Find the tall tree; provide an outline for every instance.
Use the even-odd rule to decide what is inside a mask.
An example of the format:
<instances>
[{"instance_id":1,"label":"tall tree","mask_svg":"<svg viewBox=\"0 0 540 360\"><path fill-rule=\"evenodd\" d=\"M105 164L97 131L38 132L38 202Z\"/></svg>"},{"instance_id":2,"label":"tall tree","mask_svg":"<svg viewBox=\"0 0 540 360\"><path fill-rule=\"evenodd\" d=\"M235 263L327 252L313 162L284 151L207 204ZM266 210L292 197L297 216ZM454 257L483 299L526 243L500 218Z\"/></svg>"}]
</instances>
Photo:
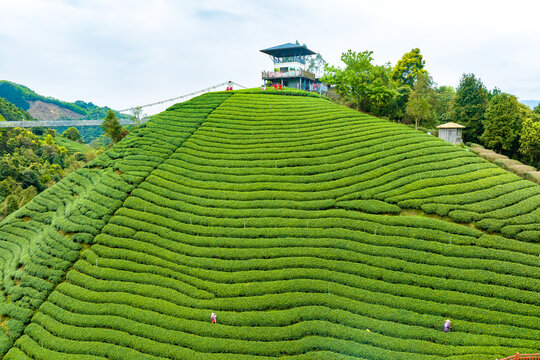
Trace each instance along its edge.
<instances>
[{"instance_id":1,"label":"tall tree","mask_svg":"<svg viewBox=\"0 0 540 360\"><path fill-rule=\"evenodd\" d=\"M130 117L130 118L135 125L140 125L142 119L146 117L148 115L143 112L142 107L139 106L131 109L132 114Z\"/></svg>"},{"instance_id":2,"label":"tall tree","mask_svg":"<svg viewBox=\"0 0 540 360\"><path fill-rule=\"evenodd\" d=\"M520 137L520 147L519 152L528 157L532 166L536 165L540 160L540 115L533 113L526 117L523 122Z\"/></svg>"},{"instance_id":3,"label":"tall tree","mask_svg":"<svg viewBox=\"0 0 540 360\"><path fill-rule=\"evenodd\" d=\"M352 102L358 110L377 112L387 105L388 101L394 93L390 80L390 69L389 65L378 66L372 64L372 51L356 52L349 50L345 53L342 53L341 59L346 66L344 69L338 67L325 65L325 73L321 80L331 85L335 85L339 95Z\"/></svg>"},{"instance_id":4,"label":"tall tree","mask_svg":"<svg viewBox=\"0 0 540 360\"><path fill-rule=\"evenodd\" d=\"M454 121L466 126L463 132L464 136L467 141L477 142L484 131L483 121L485 112L488 105L488 93L485 87L479 78L476 78L474 74L463 74L456 92L456 96L454 110Z\"/></svg>"},{"instance_id":5,"label":"tall tree","mask_svg":"<svg viewBox=\"0 0 540 360\"><path fill-rule=\"evenodd\" d=\"M320 53L316 53L318 54L315 56L310 58L308 64L308 68L307 70L313 73L318 77L320 77L323 75L324 67L325 63L326 65L326 61L325 61Z\"/></svg>"},{"instance_id":6,"label":"tall tree","mask_svg":"<svg viewBox=\"0 0 540 360\"><path fill-rule=\"evenodd\" d=\"M392 75L392 79L399 85L405 85L413 87L417 80L419 76L423 75L427 75L427 71L424 70L425 62L418 48L414 48L409 52L405 53L402 58L398 61L396 65L393 69Z\"/></svg>"},{"instance_id":7,"label":"tall tree","mask_svg":"<svg viewBox=\"0 0 540 360\"><path fill-rule=\"evenodd\" d=\"M68 139L73 141L77 141L77 142L81 140L81 136L77 128L73 127L70 127L62 133L62 136Z\"/></svg>"},{"instance_id":8,"label":"tall tree","mask_svg":"<svg viewBox=\"0 0 540 360\"><path fill-rule=\"evenodd\" d=\"M438 123L444 123L452 120L453 116L456 94L455 90L450 86L441 86L436 89L436 101L435 110Z\"/></svg>"},{"instance_id":9,"label":"tall tree","mask_svg":"<svg viewBox=\"0 0 540 360\"><path fill-rule=\"evenodd\" d=\"M498 88L496 87L490 91L488 91L488 100L490 101L494 96L499 95L503 92Z\"/></svg>"},{"instance_id":10,"label":"tall tree","mask_svg":"<svg viewBox=\"0 0 540 360\"><path fill-rule=\"evenodd\" d=\"M412 91L411 87L407 86L401 86L396 89L394 94L389 101L387 109L387 114L390 119L397 121L401 121L405 118L406 114L406 109L409 97Z\"/></svg>"},{"instance_id":11,"label":"tall tree","mask_svg":"<svg viewBox=\"0 0 540 360\"><path fill-rule=\"evenodd\" d=\"M540 104L539 104L534 108L533 112L537 114L540 114Z\"/></svg>"},{"instance_id":12,"label":"tall tree","mask_svg":"<svg viewBox=\"0 0 540 360\"><path fill-rule=\"evenodd\" d=\"M107 136L111 137L113 144L121 140L125 136L127 135L127 131L122 127L115 114L113 110L109 109L107 115L103 121L101 126Z\"/></svg>"},{"instance_id":13,"label":"tall tree","mask_svg":"<svg viewBox=\"0 0 540 360\"><path fill-rule=\"evenodd\" d=\"M433 125L436 118L435 107L435 92L431 86L432 82L431 78L427 75L420 75L415 84L409 98L406 109L406 112L409 117L414 120L416 131L422 123L429 126Z\"/></svg>"},{"instance_id":14,"label":"tall tree","mask_svg":"<svg viewBox=\"0 0 540 360\"><path fill-rule=\"evenodd\" d=\"M373 66L370 62L373 60L372 55L373 51L355 52L349 49L346 53L342 53L341 60L346 65L345 69L333 66L325 66L325 74L322 79L322 81L335 86L337 91L341 96L345 97L354 102L359 110L366 97L367 84L369 75Z\"/></svg>"},{"instance_id":15,"label":"tall tree","mask_svg":"<svg viewBox=\"0 0 540 360\"><path fill-rule=\"evenodd\" d=\"M19 209L19 204L16 196L14 195L9 195L4 201L3 203L2 214L5 218L6 217L10 214L15 211Z\"/></svg>"},{"instance_id":16,"label":"tall tree","mask_svg":"<svg viewBox=\"0 0 540 360\"><path fill-rule=\"evenodd\" d=\"M382 65L373 66L371 77L366 91L369 103L369 107L367 110L376 115L382 115L390 100L396 93L391 81L391 68L389 63Z\"/></svg>"},{"instance_id":17,"label":"tall tree","mask_svg":"<svg viewBox=\"0 0 540 360\"><path fill-rule=\"evenodd\" d=\"M506 150L511 152L517 150L518 140L522 125L523 120L525 116L525 110L520 104L515 96L506 93L502 93L493 97L489 104L485 113L485 119L483 120L484 132L480 138L485 145L498 151Z\"/></svg>"}]
</instances>

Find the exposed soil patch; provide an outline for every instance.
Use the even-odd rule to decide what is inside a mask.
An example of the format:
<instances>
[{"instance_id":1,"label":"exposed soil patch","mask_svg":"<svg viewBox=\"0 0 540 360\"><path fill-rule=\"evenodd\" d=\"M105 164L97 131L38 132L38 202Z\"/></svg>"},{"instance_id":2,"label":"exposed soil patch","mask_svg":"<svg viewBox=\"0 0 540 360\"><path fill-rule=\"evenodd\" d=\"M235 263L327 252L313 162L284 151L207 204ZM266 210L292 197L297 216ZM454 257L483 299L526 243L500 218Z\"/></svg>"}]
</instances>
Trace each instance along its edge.
<instances>
[{"instance_id":1,"label":"exposed soil patch","mask_svg":"<svg viewBox=\"0 0 540 360\"><path fill-rule=\"evenodd\" d=\"M0 316L0 326L5 333L9 336L9 328L8 330L7 320L9 320L9 317L5 316Z\"/></svg>"},{"instance_id":2,"label":"exposed soil patch","mask_svg":"<svg viewBox=\"0 0 540 360\"><path fill-rule=\"evenodd\" d=\"M72 232L67 233L60 229L56 230L62 235L66 237L70 238L76 233Z\"/></svg>"},{"instance_id":3,"label":"exposed soil patch","mask_svg":"<svg viewBox=\"0 0 540 360\"><path fill-rule=\"evenodd\" d=\"M28 102L30 105L28 112L35 118L39 120L60 120L62 117L72 119L78 119L83 117L83 115L74 112L68 109L61 107L57 105L44 102L39 100L29 101Z\"/></svg>"},{"instance_id":4,"label":"exposed soil patch","mask_svg":"<svg viewBox=\"0 0 540 360\"><path fill-rule=\"evenodd\" d=\"M478 228L475 223L461 223L453 221L450 217L446 216L442 217L436 214L429 214L421 210L415 209L403 209L399 216L406 216L427 217L432 218L443 221L454 223L460 225L469 227L480 231L486 234L497 234L495 233L491 233L483 229ZM387 214L391 216L393 214Z\"/></svg>"}]
</instances>

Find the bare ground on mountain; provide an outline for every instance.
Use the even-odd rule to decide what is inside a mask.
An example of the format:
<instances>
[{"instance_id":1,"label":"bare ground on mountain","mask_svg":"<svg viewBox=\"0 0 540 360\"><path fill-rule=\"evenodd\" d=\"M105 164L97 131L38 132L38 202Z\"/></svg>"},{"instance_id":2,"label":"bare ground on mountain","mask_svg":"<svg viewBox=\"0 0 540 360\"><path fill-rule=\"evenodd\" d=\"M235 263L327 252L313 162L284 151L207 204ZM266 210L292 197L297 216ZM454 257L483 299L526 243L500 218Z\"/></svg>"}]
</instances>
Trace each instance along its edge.
<instances>
[{"instance_id":1,"label":"bare ground on mountain","mask_svg":"<svg viewBox=\"0 0 540 360\"><path fill-rule=\"evenodd\" d=\"M30 105L28 112L35 118L39 120L58 120L62 118L77 119L82 118L83 115L74 112L68 109L61 107L57 105L48 103L38 100L34 101L28 101Z\"/></svg>"}]
</instances>

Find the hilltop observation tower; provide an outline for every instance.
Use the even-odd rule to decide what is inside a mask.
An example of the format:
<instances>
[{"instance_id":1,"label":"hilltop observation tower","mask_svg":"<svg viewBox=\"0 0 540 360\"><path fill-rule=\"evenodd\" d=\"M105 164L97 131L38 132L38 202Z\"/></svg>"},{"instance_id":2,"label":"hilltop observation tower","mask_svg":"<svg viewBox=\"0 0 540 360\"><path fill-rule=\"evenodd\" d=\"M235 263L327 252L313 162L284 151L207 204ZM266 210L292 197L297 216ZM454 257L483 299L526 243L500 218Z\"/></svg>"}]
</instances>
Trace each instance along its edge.
<instances>
[{"instance_id":1,"label":"hilltop observation tower","mask_svg":"<svg viewBox=\"0 0 540 360\"><path fill-rule=\"evenodd\" d=\"M273 62L274 68L270 71L262 71L262 79L265 83L270 82L274 85L278 85L285 87L317 92L321 94L327 94L328 90L328 86L320 82L314 73L306 70L306 62L317 53L304 46L290 43L284 44L261 50L260 51L270 56Z\"/></svg>"}]
</instances>

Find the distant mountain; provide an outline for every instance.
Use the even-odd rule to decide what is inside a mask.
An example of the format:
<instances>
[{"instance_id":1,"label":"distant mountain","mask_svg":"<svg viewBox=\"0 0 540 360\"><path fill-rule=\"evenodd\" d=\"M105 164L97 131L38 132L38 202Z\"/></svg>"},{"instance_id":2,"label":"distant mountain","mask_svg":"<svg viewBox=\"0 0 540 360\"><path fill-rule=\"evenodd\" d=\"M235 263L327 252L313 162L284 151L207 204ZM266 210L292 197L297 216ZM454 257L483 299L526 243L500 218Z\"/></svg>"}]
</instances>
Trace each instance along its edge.
<instances>
[{"instance_id":1,"label":"distant mountain","mask_svg":"<svg viewBox=\"0 0 540 360\"><path fill-rule=\"evenodd\" d=\"M32 116L26 111L20 109L5 99L0 97L0 121L13 121L28 120L32 120Z\"/></svg>"},{"instance_id":2,"label":"distant mountain","mask_svg":"<svg viewBox=\"0 0 540 360\"><path fill-rule=\"evenodd\" d=\"M521 103L526 105L532 109L534 109L540 102L539 100L520 100Z\"/></svg>"},{"instance_id":3,"label":"distant mountain","mask_svg":"<svg viewBox=\"0 0 540 360\"><path fill-rule=\"evenodd\" d=\"M88 119L101 119L105 117L109 108L97 106L90 102L89 103L78 100L73 103L63 101L50 97L41 96L26 86L3 80L0 83L0 97L5 99L19 108L27 112L36 119L41 120L56 120L64 118L75 119L83 118ZM127 118L127 115L116 112L118 118Z\"/></svg>"}]
</instances>

